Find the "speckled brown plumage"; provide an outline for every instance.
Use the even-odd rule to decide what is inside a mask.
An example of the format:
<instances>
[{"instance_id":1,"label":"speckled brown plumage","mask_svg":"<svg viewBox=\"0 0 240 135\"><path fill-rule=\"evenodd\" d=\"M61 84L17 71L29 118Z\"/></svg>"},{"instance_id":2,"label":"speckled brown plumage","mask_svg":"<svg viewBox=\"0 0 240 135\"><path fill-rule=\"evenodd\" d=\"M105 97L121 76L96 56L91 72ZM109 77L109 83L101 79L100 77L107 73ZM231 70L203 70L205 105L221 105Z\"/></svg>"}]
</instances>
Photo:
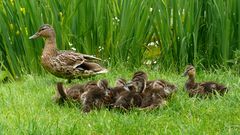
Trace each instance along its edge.
<instances>
[{"instance_id":1,"label":"speckled brown plumage","mask_svg":"<svg viewBox=\"0 0 240 135\"><path fill-rule=\"evenodd\" d=\"M134 107L140 107L142 103L142 99L141 92L145 89L146 85L147 75L146 73L142 71L137 71L139 72L135 72L133 76L131 81L127 83L123 86L117 88L121 90L121 91L116 97L116 102L115 100L114 106L115 108L119 108L124 110L128 110Z\"/></svg>"},{"instance_id":2,"label":"speckled brown plumage","mask_svg":"<svg viewBox=\"0 0 240 135\"><path fill-rule=\"evenodd\" d=\"M217 91L220 95L224 95L228 90L227 87L221 84L214 82L211 81L207 82L196 83L195 80L195 76L196 72L194 67L192 65L188 65L185 70L184 75L184 76L188 76L188 79L185 84L185 87L187 91L188 92L190 97L197 96L204 97L209 96L216 93Z\"/></svg>"},{"instance_id":3,"label":"speckled brown plumage","mask_svg":"<svg viewBox=\"0 0 240 135\"><path fill-rule=\"evenodd\" d=\"M141 107L144 108L151 108L151 109L159 107L165 105L168 97L173 94L176 90L176 86L164 80L151 80L153 81L148 81L147 84L146 89L142 92L142 96L143 98Z\"/></svg>"},{"instance_id":4,"label":"speckled brown plumage","mask_svg":"<svg viewBox=\"0 0 240 135\"><path fill-rule=\"evenodd\" d=\"M45 46L42 53L41 59L41 63L44 68L45 69L52 74L56 76L61 78L65 78L69 80L76 78L83 77L87 77L89 76L108 72L108 71L96 62L102 59L100 59L90 55L82 54L72 51L60 51L57 49L56 42L56 38L54 29L49 25L44 23L34 35L29 38L30 39L34 39L40 37L44 37L45 39Z\"/></svg>"},{"instance_id":5,"label":"speckled brown plumage","mask_svg":"<svg viewBox=\"0 0 240 135\"><path fill-rule=\"evenodd\" d=\"M101 80L96 84L95 85L92 83L88 85L92 85L90 86L85 86L86 89L85 92L81 95L81 99L82 107L83 112L89 112L93 109L96 108L101 108L102 106L106 106L110 101L109 102L110 97L111 97L109 88L108 87L108 81L106 80Z\"/></svg>"},{"instance_id":6,"label":"speckled brown plumage","mask_svg":"<svg viewBox=\"0 0 240 135\"><path fill-rule=\"evenodd\" d=\"M81 94L85 91L84 85L82 84L76 84L72 86L68 87L70 88L65 88L63 87L63 83L59 82L58 81L57 86L56 93L54 97L53 98L54 101L61 104L62 103L64 103L64 101L68 100L76 102L80 102L80 98Z\"/></svg>"}]
</instances>

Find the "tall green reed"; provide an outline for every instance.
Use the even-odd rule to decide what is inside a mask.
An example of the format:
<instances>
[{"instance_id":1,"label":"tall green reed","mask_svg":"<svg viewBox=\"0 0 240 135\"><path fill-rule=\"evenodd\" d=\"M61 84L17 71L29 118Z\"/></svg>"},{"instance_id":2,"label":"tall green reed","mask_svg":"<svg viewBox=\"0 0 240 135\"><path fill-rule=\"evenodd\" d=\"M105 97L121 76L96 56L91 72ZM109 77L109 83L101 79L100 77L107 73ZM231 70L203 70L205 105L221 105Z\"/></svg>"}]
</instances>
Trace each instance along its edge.
<instances>
[{"instance_id":1,"label":"tall green reed","mask_svg":"<svg viewBox=\"0 0 240 135\"><path fill-rule=\"evenodd\" d=\"M95 55L107 61L110 66L114 66L118 63L124 63L132 67L136 67L142 65L147 60L156 61L158 66L163 68L176 67L178 70L187 64L201 64L207 67L217 64L227 65L227 60L231 59L235 56L231 53L235 50L240 49L239 36L240 29L239 25L240 9L239 11L240 2L237 0L228 1L222 0L190 1L182 0L177 1L173 0L154 0L150 1L126 0L103 0L99 1L93 0L88 0L76 1L78 0L28 1L21 0L17 1L12 0L8 1L1 1L0 20L1 20L0 33L0 48L2 56L2 63L14 77L19 76L23 73L42 73L43 71L39 63L39 60L43 46L43 40L36 40L32 41L27 38L37 31L38 27L44 23L52 24L57 34L58 49L75 49L80 52ZM153 42L154 47L150 46Z\"/></svg>"}]
</instances>

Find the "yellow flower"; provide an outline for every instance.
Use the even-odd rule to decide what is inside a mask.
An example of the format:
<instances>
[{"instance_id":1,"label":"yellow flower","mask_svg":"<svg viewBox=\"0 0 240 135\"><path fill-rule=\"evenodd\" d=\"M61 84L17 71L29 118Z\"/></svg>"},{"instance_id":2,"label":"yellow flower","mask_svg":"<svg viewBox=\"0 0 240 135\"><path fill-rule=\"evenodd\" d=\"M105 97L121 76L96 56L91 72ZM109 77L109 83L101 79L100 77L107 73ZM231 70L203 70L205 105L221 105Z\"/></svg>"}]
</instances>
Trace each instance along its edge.
<instances>
[{"instance_id":1,"label":"yellow flower","mask_svg":"<svg viewBox=\"0 0 240 135\"><path fill-rule=\"evenodd\" d=\"M20 10L25 16L26 11L24 7L23 9L21 6Z\"/></svg>"}]
</instances>

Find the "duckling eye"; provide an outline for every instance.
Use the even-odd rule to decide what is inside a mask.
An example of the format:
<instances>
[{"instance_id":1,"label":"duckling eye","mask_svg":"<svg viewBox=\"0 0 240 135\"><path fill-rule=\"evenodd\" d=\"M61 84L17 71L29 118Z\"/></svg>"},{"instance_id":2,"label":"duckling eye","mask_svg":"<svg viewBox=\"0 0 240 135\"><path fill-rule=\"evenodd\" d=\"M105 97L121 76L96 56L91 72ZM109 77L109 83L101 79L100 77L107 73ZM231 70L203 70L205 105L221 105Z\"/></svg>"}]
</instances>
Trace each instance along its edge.
<instances>
[{"instance_id":1,"label":"duckling eye","mask_svg":"<svg viewBox=\"0 0 240 135\"><path fill-rule=\"evenodd\" d=\"M192 70L194 69L192 68L191 68L186 71L188 72Z\"/></svg>"}]
</instances>

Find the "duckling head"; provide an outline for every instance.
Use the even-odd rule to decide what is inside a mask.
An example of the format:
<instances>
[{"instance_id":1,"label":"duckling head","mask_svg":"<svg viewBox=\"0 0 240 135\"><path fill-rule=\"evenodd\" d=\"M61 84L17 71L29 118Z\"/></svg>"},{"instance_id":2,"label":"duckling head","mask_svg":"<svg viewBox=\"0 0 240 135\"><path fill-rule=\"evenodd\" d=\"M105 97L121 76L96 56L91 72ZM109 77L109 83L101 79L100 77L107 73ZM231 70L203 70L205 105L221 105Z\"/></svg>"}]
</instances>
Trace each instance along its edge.
<instances>
[{"instance_id":1,"label":"duckling head","mask_svg":"<svg viewBox=\"0 0 240 135\"><path fill-rule=\"evenodd\" d=\"M186 68L184 73L183 76L188 76L186 75L193 77L194 77L196 72L194 67L192 65L188 65Z\"/></svg>"},{"instance_id":2,"label":"duckling head","mask_svg":"<svg viewBox=\"0 0 240 135\"><path fill-rule=\"evenodd\" d=\"M138 71L134 73L132 80L139 79L137 78L142 78L146 80L148 79L148 77L146 73L142 71Z\"/></svg>"},{"instance_id":3,"label":"duckling head","mask_svg":"<svg viewBox=\"0 0 240 135\"><path fill-rule=\"evenodd\" d=\"M115 85L117 87L124 87L122 86L126 85L126 80L122 78L120 78L116 80Z\"/></svg>"},{"instance_id":4,"label":"duckling head","mask_svg":"<svg viewBox=\"0 0 240 135\"><path fill-rule=\"evenodd\" d=\"M48 24L45 24L41 26L37 32L33 35L28 38L31 39L35 39L41 37L47 38L54 37L55 37L55 32L52 26Z\"/></svg>"},{"instance_id":5,"label":"duckling head","mask_svg":"<svg viewBox=\"0 0 240 135\"><path fill-rule=\"evenodd\" d=\"M101 80L99 80L97 84L98 87L103 90L107 90L108 88L108 81L105 79Z\"/></svg>"},{"instance_id":6,"label":"duckling head","mask_svg":"<svg viewBox=\"0 0 240 135\"><path fill-rule=\"evenodd\" d=\"M141 93L146 87L146 80L143 78L139 78L132 80L125 85L124 88L127 89L129 90L127 91L140 92Z\"/></svg>"}]
</instances>

